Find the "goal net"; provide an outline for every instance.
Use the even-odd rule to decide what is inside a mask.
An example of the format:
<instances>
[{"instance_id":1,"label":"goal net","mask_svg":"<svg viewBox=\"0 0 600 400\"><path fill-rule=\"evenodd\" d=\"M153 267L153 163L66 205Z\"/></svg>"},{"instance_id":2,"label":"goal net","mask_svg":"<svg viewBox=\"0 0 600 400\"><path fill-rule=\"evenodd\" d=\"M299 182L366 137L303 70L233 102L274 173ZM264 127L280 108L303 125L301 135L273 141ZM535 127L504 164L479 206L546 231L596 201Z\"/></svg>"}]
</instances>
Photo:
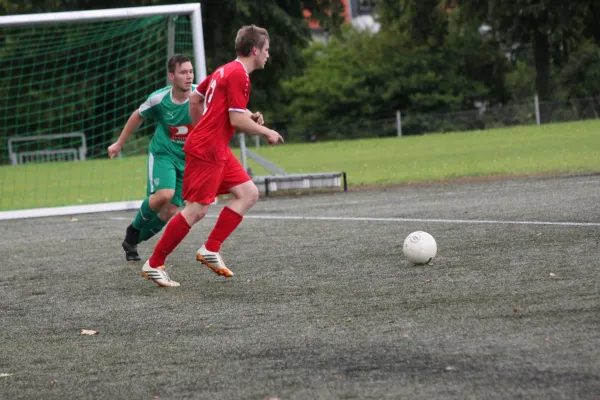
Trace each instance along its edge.
<instances>
[{"instance_id":1,"label":"goal net","mask_svg":"<svg viewBox=\"0 0 600 400\"><path fill-rule=\"evenodd\" d=\"M127 142L120 159L108 160L106 149L117 138L131 113L153 92L167 85L166 64L168 56L181 52L192 59L198 83L206 74L199 3L179 5L0 17L0 99L2 112L0 118L0 212L28 209L93 204L92 211L115 208L114 204L104 208L102 204L138 200L145 197L147 146L155 126L150 120Z\"/></svg>"}]
</instances>

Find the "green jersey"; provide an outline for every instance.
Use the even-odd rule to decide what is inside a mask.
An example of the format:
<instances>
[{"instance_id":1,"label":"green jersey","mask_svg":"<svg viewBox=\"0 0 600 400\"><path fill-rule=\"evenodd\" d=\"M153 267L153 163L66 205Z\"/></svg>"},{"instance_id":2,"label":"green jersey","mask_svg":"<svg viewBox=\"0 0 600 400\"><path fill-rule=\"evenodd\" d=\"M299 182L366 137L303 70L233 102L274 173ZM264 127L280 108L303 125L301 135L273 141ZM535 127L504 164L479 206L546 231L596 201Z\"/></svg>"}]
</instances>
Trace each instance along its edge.
<instances>
[{"instance_id":1,"label":"green jersey","mask_svg":"<svg viewBox=\"0 0 600 400\"><path fill-rule=\"evenodd\" d=\"M192 121L189 113L188 100L181 104L174 102L172 96L172 87L168 86L151 94L145 102L139 107L139 112L142 117L154 119L157 123L157 127L150 143L149 151L154 154L173 156L185 161L183 146L188 135L193 129ZM195 90L195 84L190 90Z\"/></svg>"}]
</instances>

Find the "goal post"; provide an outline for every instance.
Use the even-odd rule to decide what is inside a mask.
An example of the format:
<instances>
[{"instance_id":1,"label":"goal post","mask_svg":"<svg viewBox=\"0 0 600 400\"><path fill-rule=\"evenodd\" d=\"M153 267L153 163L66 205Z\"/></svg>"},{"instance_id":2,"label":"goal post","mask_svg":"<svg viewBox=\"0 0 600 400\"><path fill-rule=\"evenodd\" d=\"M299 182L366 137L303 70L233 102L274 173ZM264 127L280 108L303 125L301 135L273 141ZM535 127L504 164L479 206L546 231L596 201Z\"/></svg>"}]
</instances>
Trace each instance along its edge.
<instances>
[{"instance_id":1,"label":"goal post","mask_svg":"<svg viewBox=\"0 0 600 400\"><path fill-rule=\"evenodd\" d=\"M178 52L191 57L195 70L195 81L200 82L206 75L206 65L200 3L183 4L84 11L1 16L0 22L0 106L3 111L0 117L0 219L129 209L145 196L148 143L156 125L151 121L145 122L123 149L123 158L108 160L105 148L117 138L129 117L150 94L165 86L167 57Z\"/></svg>"}]
</instances>

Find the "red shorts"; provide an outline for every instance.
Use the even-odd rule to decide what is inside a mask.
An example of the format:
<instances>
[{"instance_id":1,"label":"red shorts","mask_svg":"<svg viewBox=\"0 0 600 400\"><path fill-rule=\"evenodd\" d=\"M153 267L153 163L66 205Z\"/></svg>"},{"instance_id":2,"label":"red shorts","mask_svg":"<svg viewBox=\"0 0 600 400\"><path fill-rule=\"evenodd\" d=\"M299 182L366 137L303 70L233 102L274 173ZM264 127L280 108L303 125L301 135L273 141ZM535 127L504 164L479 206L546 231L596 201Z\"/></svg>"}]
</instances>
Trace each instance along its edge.
<instances>
[{"instance_id":1,"label":"red shorts","mask_svg":"<svg viewBox=\"0 0 600 400\"><path fill-rule=\"evenodd\" d=\"M201 158L186 153L185 166L183 176L183 182L182 197L184 201L206 204L211 204L217 195L229 193L231 188L251 180L249 176L232 152L228 148L228 157L224 160L220 157L216 157L212 154L208 153Z\"/></svg>"}]
</instances>

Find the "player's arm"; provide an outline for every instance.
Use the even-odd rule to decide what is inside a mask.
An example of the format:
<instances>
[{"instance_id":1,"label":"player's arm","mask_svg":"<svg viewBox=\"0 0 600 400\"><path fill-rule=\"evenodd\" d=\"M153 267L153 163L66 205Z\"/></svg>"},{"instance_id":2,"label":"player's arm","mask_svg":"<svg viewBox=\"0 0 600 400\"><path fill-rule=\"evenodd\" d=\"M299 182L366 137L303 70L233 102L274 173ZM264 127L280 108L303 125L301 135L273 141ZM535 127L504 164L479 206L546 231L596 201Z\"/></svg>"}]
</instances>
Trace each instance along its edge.
<instances>
[{"instance_id":1,"label":"player's arm","mask_svg":"<svg viewBox=\"0 0 600 400\"><path fill-rule=\"evenodd\" d=\"M190 95L189 102L189 111L190 117L194 126L198 123L202 116L204 111L204 96L194 90Z\"/></svg>"},{"instance_id":2,"label":"player's arm","mask_svg":"<svg viewBox=\"0 0 600 400\"><path fill-rule=\"evenodd\" d=\"M264 125L264 119L261 113L259 112L252 113L250 110L246 109L246 113L250 116L251 119L260 125Z\"/></svg>"},{"instance_id":3,"label":"player's arm","mask_svg":"<svg viewBox=\"0 0 600 400\"><path fill-rule=\"evenodd\" d=\"M279 142L284 143L283 139L279 133L264 126L260 125L252 119L251 114L247 112L233 111L229 112L230 123L235 129L250 135L264 136L269 144L274 145Z\"/></svg>"},{"instance_id":4,"label":"player's arm","mask_svg":"<svg viewBox=\"0 0 600 400\"><path fill-rule=\"evenodd\" d=\"M144 118L140 113L138 109L131 114L117 141L108 147L108 154L111 159L113 158L121 152L122 147L126 141L142 124L144 120Z\"/></svg>"},{"instance_id":5,"label":"player's arm","mask_svg":"<svg viewBox=\"0 0 600 400\"><path fill-rule=\"evenodd\" d=\"M249 93L249 76L244 72L239 70L231 73L228 78L227 97L227 105L229 113L229 119L232 126L237 130L246 133L244 134L263 136L271 146L281 142L285 142L279 133L260 124L254 121L259 119L257 115L251 113L247 108Z\"/></svg>"},{"instance_id":6,"label":"player's arm","mask_svg":"<svg viewBox=\"0 0 600 400\"><path fill-rule=\"evenodd\" d=\"M210 80L212 75L209 75L194 89L190 95L189 102L189 111L190 117L194 126L199 122L201 118L204 113L204 101Z\"/></svg>"}]
</instances>

